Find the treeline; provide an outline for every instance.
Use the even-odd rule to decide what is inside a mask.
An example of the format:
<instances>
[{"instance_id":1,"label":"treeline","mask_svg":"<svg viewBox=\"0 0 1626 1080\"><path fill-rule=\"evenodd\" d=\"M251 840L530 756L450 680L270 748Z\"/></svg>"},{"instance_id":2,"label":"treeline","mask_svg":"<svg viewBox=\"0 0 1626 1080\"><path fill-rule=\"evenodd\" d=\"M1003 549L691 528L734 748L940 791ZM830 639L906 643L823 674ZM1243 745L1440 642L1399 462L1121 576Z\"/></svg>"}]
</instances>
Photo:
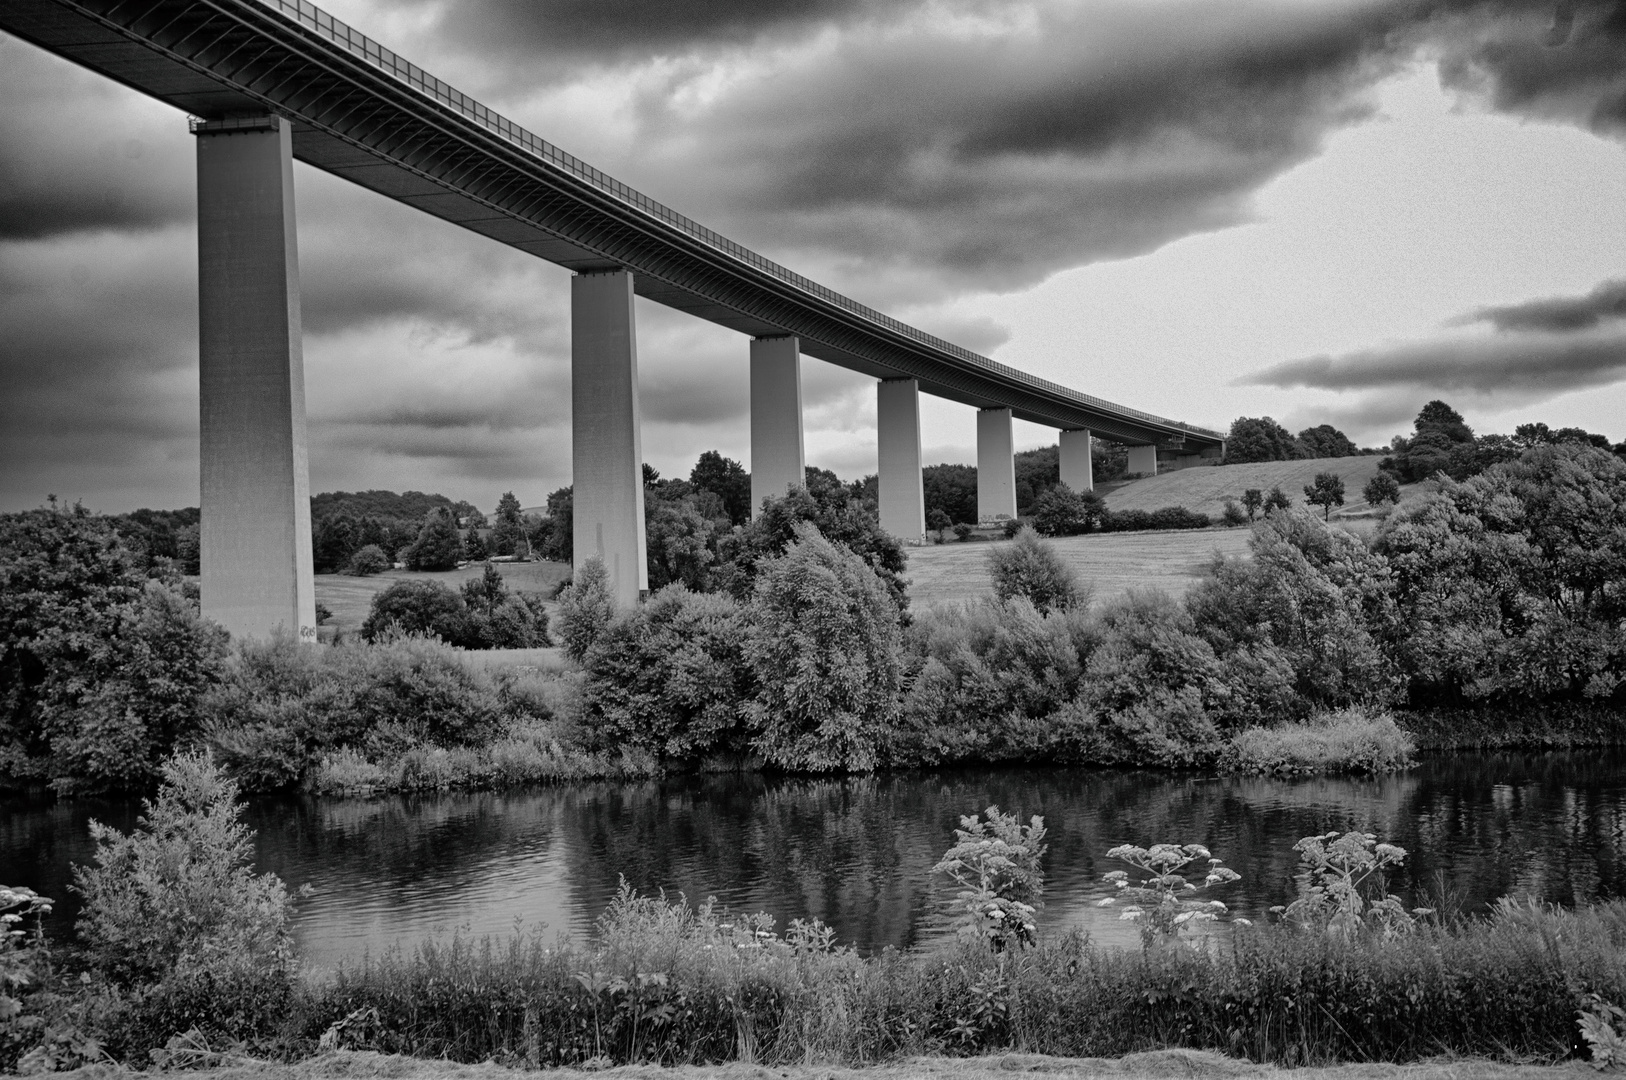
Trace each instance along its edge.
<instances>
[{"instance_id":1,"label":"treeline","mask_svg":"<svg viewBox=\"0 0 1626 1080\"><path fill-rule=\"evenodd\" d=\"M1295 436L1270 416L1256 418L1240 417L1233 421L1228 433L1223 464L1233 464L1303 459L1332 458L1383 453L1380 449L1361 449L1341 431L1328 423L1304 429Z\"/></svg>"}]
</instances>

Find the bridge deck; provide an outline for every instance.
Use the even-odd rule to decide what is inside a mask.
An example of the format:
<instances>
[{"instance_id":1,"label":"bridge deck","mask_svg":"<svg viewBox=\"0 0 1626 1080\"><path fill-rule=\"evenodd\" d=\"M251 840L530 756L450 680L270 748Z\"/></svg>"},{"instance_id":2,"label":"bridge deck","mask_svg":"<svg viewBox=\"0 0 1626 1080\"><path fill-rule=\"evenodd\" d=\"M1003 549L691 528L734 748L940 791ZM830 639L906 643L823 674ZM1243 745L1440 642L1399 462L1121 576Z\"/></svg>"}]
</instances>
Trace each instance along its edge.
<instances>
[{"instance_id":1,"label":"bridge deck","mask_svg":"<svg viewBox=\"0 0 1626 1080\"><path fill-rule=\"evenodd\" d=\"M291 120L298 159L466 228L572 270L630 268L640 295L748 335L797 334L806 354L878 378L915 377L926 392L979 407L1009 407L1020 418L1063 428L1089 428L1105 438L1199 449L1219 446L1222 435L1093 397L1003 365L915 329L805 278L683 216L530 133L303 0L7 0L0 8L0 28L203 119L218 120L270 110Z\"/></svg>"}]
</instances>

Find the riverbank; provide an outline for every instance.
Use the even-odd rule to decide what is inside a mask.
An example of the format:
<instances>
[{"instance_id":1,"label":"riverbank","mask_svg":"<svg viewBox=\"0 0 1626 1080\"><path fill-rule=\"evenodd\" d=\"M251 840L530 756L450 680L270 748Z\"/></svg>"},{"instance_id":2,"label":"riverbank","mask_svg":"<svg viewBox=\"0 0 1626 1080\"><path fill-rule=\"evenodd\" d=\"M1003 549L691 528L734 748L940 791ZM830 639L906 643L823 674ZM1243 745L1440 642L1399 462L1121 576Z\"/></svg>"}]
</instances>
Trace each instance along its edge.
<instances>
[{"instance_id":1,"label":"riverbank","mask_svg":"<svg viewBox=\"0 0 1626 1080\"><path fill-rule=\"evenodd\" d=\"M1597 1075L1581 1061L1553 1065L1511 1064L1476 1058L1409 1064L1364 1063L1290 1069L1241 1061L1208 1052L1186 1050L1158 1050L1111 1058L1070 1058L1036 1054L1009 1053L970 1058L921 1057L895 1063L860 1067L820 1064L764 1066L737 1062L713 1066L619 1066L595 1070L548 1069L548 1076L560 1080L888 1080L1006 1080L1014 1074L1033 1074L1063 1080L1171 1080L1228 1080L1232 1078L1277 1077L1283 1080L1564 1080ZM338 1051L291 1064L251 1061L151 1073L97 1064L60 1075L65 1080L105 1080L157 1076L203 1080L373 1080L512 1080L514 1069L494 1063L469 1065L366 1052Z\"/></svg>"}]
</instances>

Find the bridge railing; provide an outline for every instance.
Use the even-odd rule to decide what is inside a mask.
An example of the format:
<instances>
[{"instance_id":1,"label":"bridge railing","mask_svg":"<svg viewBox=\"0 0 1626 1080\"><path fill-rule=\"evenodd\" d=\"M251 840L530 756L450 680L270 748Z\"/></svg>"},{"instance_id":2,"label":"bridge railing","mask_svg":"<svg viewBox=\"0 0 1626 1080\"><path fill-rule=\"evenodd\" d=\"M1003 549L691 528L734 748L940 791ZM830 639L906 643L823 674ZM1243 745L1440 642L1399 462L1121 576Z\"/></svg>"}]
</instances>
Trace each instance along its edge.
<instances>
[{"instance_id":1,"label":"bridge railing","mask_svg":"<svg viewBox=\"0 0 1626 1080\"><path fill-rule=\"evenodd\" d=\"M683 233L814 296L926 346L951 355L972 366L1102 411L1127 418L1216 438L1217 433L1097 398L1008 366L927 333L858 302L782 266L679 213L539 137L429 73L306 0L258 0L270 8L517 147L626 204L679 229Z\"/></svg>"}]
</instances>

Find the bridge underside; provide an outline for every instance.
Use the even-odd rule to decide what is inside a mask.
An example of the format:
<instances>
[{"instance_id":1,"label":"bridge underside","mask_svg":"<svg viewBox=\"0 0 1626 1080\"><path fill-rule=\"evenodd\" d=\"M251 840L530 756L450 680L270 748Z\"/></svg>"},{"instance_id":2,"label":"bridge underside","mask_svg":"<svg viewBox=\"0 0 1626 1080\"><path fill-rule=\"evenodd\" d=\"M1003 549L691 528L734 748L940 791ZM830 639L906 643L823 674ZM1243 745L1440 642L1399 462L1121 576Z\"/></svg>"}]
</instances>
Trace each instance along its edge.
<instances>
[{"instance_id":1,"label":"bridge underside","mask_svg":"<svg viewBox=\"0 0 1626 1080\"><path fill-rule=\"evenodd\" d=\"M8 0L0 8L1 28L207 121L272 112L290 120L295 158L475 232L577 272L631 270L638 295L751 336L796 335L806 354L878 379L914 378L922 391L982 409L1009 408L1015 417L1065 429L1084 429L1120 441L1197 451L1219 447L1221 435L1074 392L941 341L832 292L704 228L546 143L311 6L286 0Z\"/></svg>"}]
</instances>

